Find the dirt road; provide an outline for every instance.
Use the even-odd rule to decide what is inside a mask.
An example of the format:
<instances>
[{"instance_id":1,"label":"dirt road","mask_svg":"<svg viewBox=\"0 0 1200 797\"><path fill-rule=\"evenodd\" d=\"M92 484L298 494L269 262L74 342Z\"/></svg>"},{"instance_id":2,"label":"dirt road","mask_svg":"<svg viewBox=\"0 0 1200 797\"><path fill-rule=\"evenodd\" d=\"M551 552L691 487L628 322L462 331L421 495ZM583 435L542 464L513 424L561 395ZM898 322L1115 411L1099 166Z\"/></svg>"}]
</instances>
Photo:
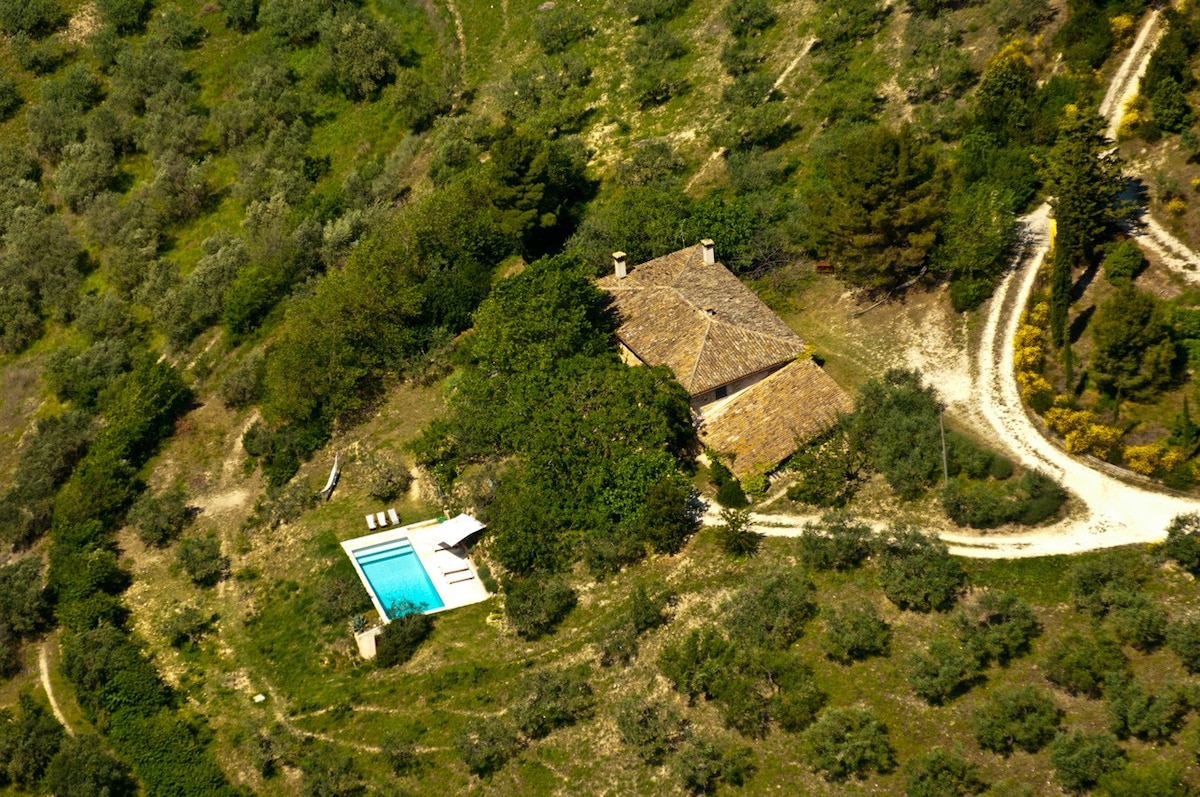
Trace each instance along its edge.
<instances>
[{"instance_id":1,"label":"dirt road","mask_svg":"<svg viewBox=\"0 0 1200 797\"><path fill-rule=\"evenodd\" d=\"M1012 272L1005 278L990 301L981 341L971 359L969 401L962 401L958 395L947 395L948 400L1025 467L1042 469L1057 478L1084 506L1084 512L1047 527L1020 532L979 534L967 530L938 532L955 554L980 558L1014 558L1073 553L1163 539L1166 527L1177 514L1200 511L1200 502L1144 489L1106 474L1071 456L1042 435L1025 411L1013 373L1013 339L1018 323L1048 249L1049 204L1022 218L1025 245ZM1158 9L1148 14L1131 49L1115 75L1100 109L1108 121L1108 135L1114 138L1126 103L1133 97L1160 36ZM1140 243L1188 281L1200 282L1200 258L1146 214L1136 235ZM929 382L940 389L966 381L962 363L964 352L947 350L939 353L919 352L922 370ZM815 516L754 514L754 527L768 536L796 536ZM714 508L705 515L707 525L721 522Z\"/></svg>"}]
</instances>

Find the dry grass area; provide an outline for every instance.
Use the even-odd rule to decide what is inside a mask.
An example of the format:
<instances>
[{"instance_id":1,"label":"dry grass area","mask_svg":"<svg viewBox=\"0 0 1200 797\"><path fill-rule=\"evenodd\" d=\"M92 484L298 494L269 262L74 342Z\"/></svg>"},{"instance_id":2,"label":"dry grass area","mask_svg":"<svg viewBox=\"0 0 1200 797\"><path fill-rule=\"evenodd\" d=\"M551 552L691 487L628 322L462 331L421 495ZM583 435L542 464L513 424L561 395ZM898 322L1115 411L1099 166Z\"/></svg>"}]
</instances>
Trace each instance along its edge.
<instances>
[{"instance_id":1,"label":"dry grass area","mask_svg":"<svg viewBox=\"0 0 1200 797\"><path fill-rule=\"evenodd\" d=\"M20 360L8 359L0 368L0 482L7 482L15 471L18 460L20 446L23 436L33 428L31 422L37 415L37 410L46 399L45 387L37 381L41 362L25 358Z\"/></svg>"}]
</instances>

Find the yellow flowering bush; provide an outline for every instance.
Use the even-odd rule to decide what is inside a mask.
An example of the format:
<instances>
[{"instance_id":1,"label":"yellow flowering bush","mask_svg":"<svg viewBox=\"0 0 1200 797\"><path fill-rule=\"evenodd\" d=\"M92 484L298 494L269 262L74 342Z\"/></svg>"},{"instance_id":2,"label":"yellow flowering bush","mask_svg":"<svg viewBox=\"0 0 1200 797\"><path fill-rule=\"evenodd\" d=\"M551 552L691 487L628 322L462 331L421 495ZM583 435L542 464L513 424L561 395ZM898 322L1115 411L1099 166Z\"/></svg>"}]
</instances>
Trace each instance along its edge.
<instances>
[{"instance_id":1,"label":"yellow flowering bush","mask_svg":"<svg viewBox=\"0 0 1200 797\"><path fill-rule=\"evenodd\" d=\"M1156 443L1141 445L1129 446L1124 449L1123 456L1124 463L1128 469L1145 476L1151 476L1170 471L1177 467L1184 459L1183 454L1176 450L1167 448Z\"/></svg>"},{"instance_id":2,"label":"yellow flowering bush","mask_svg":"<svg viewBox=\"0 0 1200 797\"><path fill-rule=\"evenodd\" d=\"M1036 409L1049 403L1053 393L1052 385L1039 373L1028 371L1018 371L1015 376L1020 390L1020 394L1023 401Z\"/></svg>"},{"instance_id":3,"label":"yellow flowering bush","mask_svg":"<svg viewBox=\"0 0 1200 797\"><path fill-rule=\"evenodd\" d=\"M1132 100L1126 107L1122 115L1118 125L1117 134L1118 140L1126 140L1136 136L1138 128L1144 120L1140 110Z\"/></svg>"},{"instance_id":4,"label":"yellow flowering bush","mask_svg":"<svg viewBox=\"0 0 1200 797\"><path fill-rule=\"evenodd\" d=\"M1042 329L1028 324L1021 324L1014 337L1014 364L1018 372L1027 371L1040 371L1043 365L1044 356L1045 334Z\"/></svg>"},{"instance_id":5,"label":"yellow flowering bush","mask_svg":"<svg viewBox=\"0 0 1200 797\"><path fill-rule=\"evenodd\" d=\"M1187 201L1182 197L1175 196L1168 200L1165 204L1166 211L1174 216L1181 216L1187 209Z\"/></svg>"},{"instance_id":6,"label":"yellow flowering bush","mask_svg":"<svg viewBox=\"0 0 1200 797\"><path fill-rule=\"evenodd\" d=\"M1155 444L1146 444L1147 445L1127 446L1123 452L1124 464L1128 469L1145 476L1151 476L1158 470L1162 452L1160 447Z\"/></svg>"},{"instance_id":7,"label":"yellow flowering bush","mask_svg":"<svg viewBox=\"0 0 1200 797\"><path fill-rule=\"evenodd\" d=\"M1110 29L1112 36L1114 49L1122 49L1128 46L1131 42L1134 29L1134 21L1131 15L1125 14L1114 16L1110 21Z\"/></svg>"},{"instance_id":8,"label":"yellow flowering bush","mask_svg":"<svg viewBox=\"0 0 1200 797\"><path fill-rule=\"evenodd\" d=\"M1097 423L1095 414L1088 410L1073 410L1066 407L1056 406L1046 411L1044 418L1048 426L1063 437L1066 450L1073 454L1088 454L1103 459L1107 458L1120 441L1123 432L1117 428Z\"/></svg>"},{"instance_id":9,"label":"yellow flowering bush","mask_svg":"<svg viewBox=\"0 0 1200 797\"><path fill-rule=\"evenodd\" d=\"M1190 182L1192 189L1196 191L1200 191L1200 177L1195 177L1197 178L1192 178Z\"/></svg>"}]
</instances>

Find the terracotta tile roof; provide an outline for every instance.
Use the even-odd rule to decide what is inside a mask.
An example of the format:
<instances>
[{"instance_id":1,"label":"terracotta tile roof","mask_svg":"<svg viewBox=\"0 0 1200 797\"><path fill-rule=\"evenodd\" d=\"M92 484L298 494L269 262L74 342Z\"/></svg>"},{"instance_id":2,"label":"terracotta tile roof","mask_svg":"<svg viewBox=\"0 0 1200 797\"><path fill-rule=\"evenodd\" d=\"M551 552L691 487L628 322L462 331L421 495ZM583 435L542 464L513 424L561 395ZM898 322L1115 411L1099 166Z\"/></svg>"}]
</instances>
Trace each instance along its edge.
<instances>
[{"instance_id":1,"label":"terracotta tile roof","mask_svg":"<svg viewBox=\"0 0 1200 797\"><path fill-rule=\"evenodd\" d=\"M797 440L805 442L831 427L839 415L854 410L851 398L811 358L794 361L704 414L700 431L701 441L717 453L734 455L731 469L738 478L772 469L795 450Z\"/></svg>"},{"instance_id":2,"label":"terracotta tile roof","mask_svg":"<svg viewBox=\"0 0 1200 797\"><path fill-rule=\"evenodd\" d=\"M598 285L612 295L621 323L616 336L644 362L654 365L667 364L690 395L700 394L743 377L784 363L804 351L804 342L751 291L721 264L704 265L702 245L696 245L636 266L621 280L612 274L600 280Z\"/></svg>"}]
</instances>

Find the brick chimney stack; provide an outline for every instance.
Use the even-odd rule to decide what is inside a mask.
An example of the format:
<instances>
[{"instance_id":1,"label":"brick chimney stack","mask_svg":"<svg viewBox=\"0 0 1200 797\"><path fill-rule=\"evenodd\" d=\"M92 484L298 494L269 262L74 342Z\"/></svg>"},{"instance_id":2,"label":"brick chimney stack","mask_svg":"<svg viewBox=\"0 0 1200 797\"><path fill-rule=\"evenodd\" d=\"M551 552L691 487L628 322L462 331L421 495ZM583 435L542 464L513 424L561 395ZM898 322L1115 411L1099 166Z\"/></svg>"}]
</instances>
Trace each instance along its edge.
<instances>
[{"instance_id":1,"label":"brick chimney stack","mask_svg":"<svg viewBox=\"0 0 1200 797\"><path fill-rule=\"evenodd\" d=\"M624 252L614 252L612 256L614 265L615 274L618 279L623 279L627 276L626 255Z\"/></svg>"},{"instance_id":2,"label":"brick chimney stack","mask_svg":"<svg viewBox=\"0 0 1200 797\"><path fill-rule=\"evenodd\" d=\"M704 248L703 259L704 265L715 265L715 256L714 241L710 239L704 239L699 242Z\"/></svg>"}]
</instances>

